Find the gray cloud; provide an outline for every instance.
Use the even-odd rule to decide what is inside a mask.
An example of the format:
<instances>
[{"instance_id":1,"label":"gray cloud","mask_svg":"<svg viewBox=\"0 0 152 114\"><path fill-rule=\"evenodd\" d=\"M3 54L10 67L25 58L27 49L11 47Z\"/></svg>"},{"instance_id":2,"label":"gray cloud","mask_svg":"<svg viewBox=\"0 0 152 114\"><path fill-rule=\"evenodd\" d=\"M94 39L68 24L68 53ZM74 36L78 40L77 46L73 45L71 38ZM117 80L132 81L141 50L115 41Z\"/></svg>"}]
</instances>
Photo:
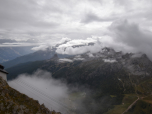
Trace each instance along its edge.
<instances>
[{"instance_id":1,"label":"gray cloud","mask_svg":"<svg viewBox=\"0 0 152 114\"><path fill-rule=\"evenodd\" d=\"M6 39L0 39L0 44L5 43L11 43L18 42L16 40Z\"/></svg>"},{"instance_id":2,"label":"gray cloud","mask_svg":"<svg viewBox=\"0 0 152 114\"><path fill-rule=\"evenodd\" d=\"M21 74L16 80L10 81L8 82L10 86L14 88L22 93L23 93L29 96L30 97L34 98L34 99L39 101L40 104L44 103L45 106L51 110L53 109L54 110L62 112L64 114L66 113L68 109L67 108L65 104L66 103L64 103L68 96L68 87L63 83L59 80L56 80L51 77L51 73L41 70L37 70L36 72L31 75L25 74Z\"/></svg>"},{"instance_id":3,"label":"gray cloud","mask_svg":"<svg viewBox=\"0 0 152 114\"><path fill-rule=\"evenodd\" d=\"M17 41L28 41L28 43L42 43L58 41L64 37L67 37L73 39L85 39L93 35L100 36L107 34L108 29L106 28L113 22L122 19L126 19L131 22L135 22L142 28L152 30L151 23L151 9L152 3L148 0L142 0L140 1L136 0L132 1L128 0L129 1L121 0L113 0L109 1L105 0L84 0L80 1L70 0L28 0L24 1L10 0L12 1L6 0L4 1L0 0L0 39L14 39ZM34 40L36 42L33 42L33 38Z\"/></svg>"},{"instance_id":4,"label":"gray cloud","mask_svg":"<svg viewBox=\"0 0 152 114\"><path fill-rule=\"evenodd\" d=\"M97 22L103 22L115 20L111 18L112 19L108 18L102 18L95 14L96 13L90 12L88 13L83 17L85 18L81 20L82 23L86 23Z\"/></svg>"},{"instance_id":5,"label":"gray cloud","mask_svg":"<svg viewBox=\"0 0 152 114\"><path fill-rule=\"evenodd\" d=\"M150 59L152 60L152 45L151 47L152 41L152 33L149 31L144 30L140 28L137 24L133 23L129 23L126 19L125 21L119 21L115 22L111 25L110 29L113 33L114 42L117 42L118 46L120 44L124 45L124 47L132 47L130 48L132 49L127 51L137 52L141 52L147 54Z\"/></svg>"},{"instance_id":6,"label":"gray cloud","mask_svg":"<svg viewBox=\"0 0 152 114\"><path fill-rule=\"evenodd\" d=\"M101 51L102 47L101 42L98 42L98 39L94 38L87 38L89 39L81 40L82 39L77 40L73 40L66 42L68 43L62 44L57 48L56 52L60 54L67 54L71 55L82 54L88 52L95 53ZM95 45L88 45L89 43L93 43ZM72 47L76 46L75 47L75 48Z\"/></svg>"},{"instance_id":7,"label":"gray cloud","mask_svg":"<svg viewBox=\"0 0 152 114\"><path fill-rule=\"evenodd\" d=\"M75 113L75 111L78 111L79 113L83 113L87 111L88 111L86 104L85 105L84 100L88 100L88 99L84 97L87 93L87 95L89 98L89 101L94 103L94 105L92 107L93 109L98 107L99 106L94 100L91 95L92 95L90 90L86 88L81 86L81 87L76 84L74 87L70 85L69 86L64 82L60 80L53 79L51 76L51 73L50 73L46 71L38 69L35 73L31 74L23 74L19 75L17 79L8 82L8 83L11 87L19 91L20 92L25 94L34 99L39 101L40 104L44 103L45 106L51 110L59 111L63 114L67 114ZM75 97L75 94L77 94L77 97ZM103 98L102 98L103 100L105 99Z\"/></svg>"}]
</instances>

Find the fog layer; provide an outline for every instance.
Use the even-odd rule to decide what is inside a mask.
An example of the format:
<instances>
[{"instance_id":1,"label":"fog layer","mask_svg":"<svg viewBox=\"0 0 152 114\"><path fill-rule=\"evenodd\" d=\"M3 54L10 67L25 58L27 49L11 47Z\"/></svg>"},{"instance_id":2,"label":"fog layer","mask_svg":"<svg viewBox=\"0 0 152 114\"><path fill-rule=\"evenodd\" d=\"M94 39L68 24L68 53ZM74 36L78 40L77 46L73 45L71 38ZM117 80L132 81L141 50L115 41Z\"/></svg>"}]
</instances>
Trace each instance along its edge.
<instances>
[{"instance_id":1,"label":"fog layer","mask_svg":"<svg viewBox=\"0 0 152 114\"><path fill-rule=\"evenodd\" d=\"M67 98L68 94L68 90L67 86L63 83L61 81L52 79L51 74L48 72L40 70L37 70L36 72L31 75L25 74L21 74L17 79L8 82L10 86L19 91L22 93L23 93L34 99L39 101L40 104L44 103L45 106L51 110L54 110L59 111L65 113L69 110L67 106L64 103Z\"/></svg>"}]
</instances>

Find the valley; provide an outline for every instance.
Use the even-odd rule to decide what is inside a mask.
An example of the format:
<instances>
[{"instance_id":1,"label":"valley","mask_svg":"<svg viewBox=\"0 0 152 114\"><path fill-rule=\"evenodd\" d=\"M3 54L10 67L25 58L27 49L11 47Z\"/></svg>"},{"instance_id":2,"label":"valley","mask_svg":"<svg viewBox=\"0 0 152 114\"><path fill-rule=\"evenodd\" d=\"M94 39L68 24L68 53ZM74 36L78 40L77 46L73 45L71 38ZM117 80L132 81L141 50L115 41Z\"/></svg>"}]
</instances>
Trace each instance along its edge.
<instances>
[{"instance_id":1,"label":"valley","mask_svg":"<svg viewBox=\"0 0 152 114\"><path fill-rule=\"evenodd\" d=\"M138 113L138 109L139 107L141 112L150 112L151 95L152 77L151 78L152 70L152 62L144 54L139 57L133 57L134 54L130 53L131 54L126 54L118 53L110 49L106 48L101 52L92 54L95 57L89 57L88 53L77 56L69 57L65 59L61 59L56 55L50 59L42 61L38 61L25 63L17 65L12 68L8 68L7 71L9 71L11 75L7 76L9 80L15 79L19 74L26 73L30 74L39 69L45 70L52 73L52 77L55 79L65 81L70 88L75 87L80 88L75 92L86 93L86 95L81 100L83 106L83 110L78 106L74 106L77 113L84 111L83 113L90 113L88 114L94 113L99 114L103 113L108 114L134 114ZM78 90L83 87L85 88L81 92ZM144 104L146 108L142 108L142 104ZM83 91L89 88L88 92ZM116 61L110 61L114 59ZM144 100L147 98L150 100Z\"/></svg>"}]
</instances>

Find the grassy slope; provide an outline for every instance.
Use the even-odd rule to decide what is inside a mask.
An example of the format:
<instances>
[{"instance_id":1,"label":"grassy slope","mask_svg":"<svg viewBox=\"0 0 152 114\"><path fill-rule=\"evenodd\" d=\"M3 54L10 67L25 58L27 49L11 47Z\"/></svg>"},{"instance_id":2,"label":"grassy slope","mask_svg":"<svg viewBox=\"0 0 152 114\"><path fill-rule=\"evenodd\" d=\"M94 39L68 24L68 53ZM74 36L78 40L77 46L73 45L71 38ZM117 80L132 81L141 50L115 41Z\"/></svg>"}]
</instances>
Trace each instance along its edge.
<instances>
[{"instance_id":1,"label":"grassy slope","mask_svg":"<svg viewBox=\"0 0 152 114\"><path fill-rule=\"evenodd\" d=\"M136 92L137 90L137 94L126 94L123 99L122 102L122 104L120 105L116 105L114 108L110 110L106 113L104 114L120 114L124 112L137 98L138 97L140 98L132 108L128 110L129 111L124 114L151 114L152 112L152 93L151 95L152 91L152 79L149 79L147 80L143 82L142 82L136 86L135 87Z\"/></svg>"},{"instance_id":2,"label":"grassy slope","mask_svg":"<svg viewBox=\"0 0 152 114\"><path fill-rule=\"evenodd\" d=\"M127 112L124 114L152 114L152 104L144 101L145 100L138 100L136 104ZM151 99L150 98L150 100L151 100Z\"/></svg>"},{"instance_id":3,"label":"grassy slope","mask_svg":"<svg viewBox=\"0 0 152 114\"><path fill-rule=\"evenodd\" d=\"M106 113L104 114L120 114L124 112L129 106L129 105L133 103L137 98L136 94L125 94L125 95L122 101L122 104L118 105L115 105L113 109L111 109Z\"/></svg>"}]
</instances>

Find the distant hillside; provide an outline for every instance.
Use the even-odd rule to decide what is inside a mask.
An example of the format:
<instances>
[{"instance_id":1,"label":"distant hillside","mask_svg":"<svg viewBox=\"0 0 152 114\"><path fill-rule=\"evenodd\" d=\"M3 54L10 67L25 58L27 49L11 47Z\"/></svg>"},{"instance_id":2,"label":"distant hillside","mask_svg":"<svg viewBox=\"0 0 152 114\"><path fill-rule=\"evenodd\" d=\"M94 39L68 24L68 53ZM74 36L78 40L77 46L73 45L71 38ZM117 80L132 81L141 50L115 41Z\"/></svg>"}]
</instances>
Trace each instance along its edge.
<instances>
[{"instance_id":1,"label":"distant hillside","mask_svg":"<svg viewBox=\"0 0 152 114\"><path fill-rule=\"evenodd\" d=\"M8 68L16 65L22 63L31 62L32 61L45 60L49 59L54 56L55 52L55 49L49 50L49 49L45 51L39 50L41 51L37 51L33 53L26 55L18 57L10 61L2 63L3 66L5 66L5 68ZM58 55L61 59L62 58L69 56L70 55L65 55L60 54Z\"/></svg>"},{"instance_id":2,"label":"distant hillside","mask_svg":"<svg viewBox=\"0 0 152 114\"><path fill-rule=\"evenodd\" d=\"M68 47L65 47L59 48L60 45L67 43L67 41L64 42L60 44L57 44L56 46L49 48L48 48L45 50L40 50L33 53L28 54L23 56L16 56L18 57L14 59L6 62L4 62L1 64L5 66L5 68L9 68L18 64L23 63L34 61L42 60L46 60L49 59L54 56L54 55L58 49L62 50L62 52L65 52ZM88 46L94 45L94 43L93 43L89 42L91 43L81 45L77 45L69 46L72 48L76 48ZM64 53L62 54L58 54L59 59L60 58L63 58L68 57L73 55L64 54Z\"/></svg>"},{"instance_id":3,"label":"distant hillside","mask_svg":"<svg viewBox=\"0 0 152 114\"><path fill-rule=\"evenodd\" d=\"M0 63L2 63L16 58L17 57L22 56L33 52L35 52L30 49L33 47L28 46L30 47L0 47Z\"/></svg>"},{"instance_id":4,"label":"distant hillside","mask_svg":"<svg viewBox=\"0 0 152 114\"><path fill-rule=\"evenodd\" d=\"M30 74L37 70L40 66L43 66L41 65L45 62L43 61L36 61L32 62L22 63L7 69L9 73L7 79L10 80L15 79L19 74L26 73L30 73Z\"/></svg>"},{"instance_id":5,"label":"distant hillside","mask_svg":"<svg viewBox=\"0 0 152 114\"><path fill-rule=\"evenodd\" d=\"M20 93L14 89L9 86L6 81L4 81L0 76L0 94L1 92L0 97L0 114L59 114L61 113L57 113L54 111L52 112L43 105L45 104L40 105L38 101L34 100L31 98L30 98L24 94Z\"/></svg>"}]
</instances>

